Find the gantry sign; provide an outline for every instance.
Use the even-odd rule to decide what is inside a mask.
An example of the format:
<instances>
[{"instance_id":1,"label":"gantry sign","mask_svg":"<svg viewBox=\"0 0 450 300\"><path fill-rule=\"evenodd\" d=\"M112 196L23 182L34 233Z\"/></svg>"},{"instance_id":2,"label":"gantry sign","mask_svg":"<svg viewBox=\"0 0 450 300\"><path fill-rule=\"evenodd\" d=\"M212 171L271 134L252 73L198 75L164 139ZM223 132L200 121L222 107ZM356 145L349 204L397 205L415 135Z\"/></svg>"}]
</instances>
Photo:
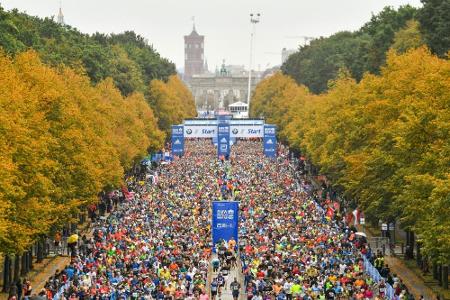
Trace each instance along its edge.
<instances>
[{"instance_id":1,"label":"gantry sign","mask_svg":"<svg viewBox=\"0 0 450 300\"><path fill-rule=\"evenodd\" d=\"M191 138L200 138L211 139L213 143L217 146L217 150L218 156L222 156L229 157L232 144L239 138L263 138L264 156L273 158L276 157L277 142L276 135L276 125L264 124L264 120L258 119L235 119L223 118L219 117L215 119L199 119L185 120L182 125L172 125L172 155L181 156L184 154L184 140Z\"/></svg>"}]
</instances>

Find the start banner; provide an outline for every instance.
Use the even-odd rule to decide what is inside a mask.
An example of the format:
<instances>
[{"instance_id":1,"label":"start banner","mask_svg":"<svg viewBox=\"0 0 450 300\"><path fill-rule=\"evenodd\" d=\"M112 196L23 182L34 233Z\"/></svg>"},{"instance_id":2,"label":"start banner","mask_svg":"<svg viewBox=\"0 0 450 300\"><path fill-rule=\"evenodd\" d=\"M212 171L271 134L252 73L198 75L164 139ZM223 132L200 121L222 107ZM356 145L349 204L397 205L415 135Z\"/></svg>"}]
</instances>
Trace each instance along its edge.
<instances>
[{"instance_id":1,"label":"start banner","mask_svg":"<svg viewBox=\"0 0 450 300\"><path fill-rule=\"evenodd\" d=\"M263 126L261 125L230 125L230 136L234 138L262 138L263 136Z\"/></svg>"},{"instance_id":2,"label":"start banner","mask_svg":"<svg viewBox=\"0 0 450 300\"><path fill-rule=\"evenodd\" d=\"M194 125L184 125L184 137L187 138L210 138L217 137L217 125L200 125L202 126Z\"/></svg>"},{"instance_id":3,"label":"start banner","mask_svg":"<svg viewBox=\"0 0 450 300\"><path fill-rule=\"evenodd\" d=\"M213 138L217 137L217 133L218 125L184 125L184 138ZM263 131L264 126L260 125L230 125L230 136L234 138L261 138L264 136Z\"/></svg>"}]
</instances>

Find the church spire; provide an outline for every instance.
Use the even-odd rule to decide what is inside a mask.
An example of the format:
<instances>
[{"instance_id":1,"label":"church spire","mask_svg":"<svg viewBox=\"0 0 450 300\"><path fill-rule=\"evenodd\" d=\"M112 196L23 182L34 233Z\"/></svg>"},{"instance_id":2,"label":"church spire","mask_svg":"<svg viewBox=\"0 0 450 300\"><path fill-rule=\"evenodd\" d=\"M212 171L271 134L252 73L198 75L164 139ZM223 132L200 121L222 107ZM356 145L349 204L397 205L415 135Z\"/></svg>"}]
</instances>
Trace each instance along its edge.
<instances>
[{"instance_id":1,"label":"church spire","mask_svg":"<svg viewBox=\"0 0 450 300\"><path fill-rule=\"evenodd\" d=\"M197 31L196 30L195 23L195 16L192 16L193 28L193 32Z\"/></svg>"},{"instance_id":2,"label":"church spire","mask_svg":"<svg viewBox=\"0 0 450 300\"><path fill-rule=\"evenodd\" d=\"M62 25L66 24L64 22L64 16L62 12L62 1L60 1L59 13L58 14L57 19L57 23L61 25Z\"/></svg>"}]
</instances>

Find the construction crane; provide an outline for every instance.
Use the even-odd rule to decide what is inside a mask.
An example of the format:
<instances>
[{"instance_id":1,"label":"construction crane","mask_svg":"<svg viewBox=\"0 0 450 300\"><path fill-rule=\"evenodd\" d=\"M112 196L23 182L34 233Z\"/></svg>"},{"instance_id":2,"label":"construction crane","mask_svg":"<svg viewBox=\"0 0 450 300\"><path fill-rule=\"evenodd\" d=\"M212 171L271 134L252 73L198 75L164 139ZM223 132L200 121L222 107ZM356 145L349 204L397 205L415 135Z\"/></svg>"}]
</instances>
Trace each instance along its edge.
<instances>
[{"instance_id":1,"label":"construction crane","mask_svg":"<svg viewBox=\"0 0 450 300\"><path fill-rule=\"evenodd\" d=\"M304 40L304 44L306 47L306 44L310 41L315 39L315 37L312 37L300 35L301 36L285 36L286 39L302 39Z\"/></svg>"}]
</instances>

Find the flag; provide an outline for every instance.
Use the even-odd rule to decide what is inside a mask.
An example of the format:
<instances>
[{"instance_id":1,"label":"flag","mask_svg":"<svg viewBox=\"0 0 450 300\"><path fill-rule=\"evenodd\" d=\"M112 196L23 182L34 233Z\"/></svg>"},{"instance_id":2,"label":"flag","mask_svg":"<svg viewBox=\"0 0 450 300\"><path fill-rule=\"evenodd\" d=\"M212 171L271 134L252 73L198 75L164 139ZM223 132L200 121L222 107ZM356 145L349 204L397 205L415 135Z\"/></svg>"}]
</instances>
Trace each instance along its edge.
<instances>
[{"instance_id":1,"label":"flag","mask_svg":"<svg viewBox=\"0 0 450 300\"><path fill-rule=\"evenodd\" d=\"M361 212L356 208L352 213L354 217L354 224L355 226L359 224L359 221Z\"/></svg>"}]
</instances>

